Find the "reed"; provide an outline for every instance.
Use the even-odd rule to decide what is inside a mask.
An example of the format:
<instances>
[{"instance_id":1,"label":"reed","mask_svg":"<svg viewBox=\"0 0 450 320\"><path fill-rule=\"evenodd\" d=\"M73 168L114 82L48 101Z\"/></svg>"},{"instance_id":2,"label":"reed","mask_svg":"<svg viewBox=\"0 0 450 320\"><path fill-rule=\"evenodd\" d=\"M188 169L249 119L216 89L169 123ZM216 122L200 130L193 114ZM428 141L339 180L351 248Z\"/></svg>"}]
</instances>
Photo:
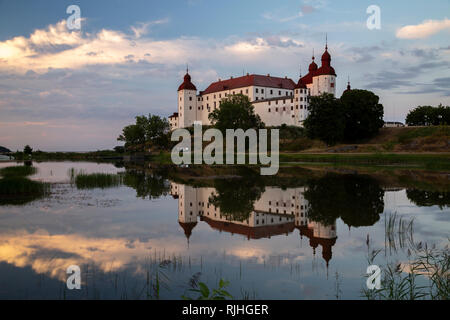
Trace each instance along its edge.
<instances>
[{"instance_id":1,"label":"reed","mask_svg":"<svg viewBox=\"0 0 450 320\"><path fill-rule=\"evenodd\" d=\"M0 180L0 205L17 205L24 204L31 201L44 197L48 195L50 190L50 184L37 181L33 181L23 177L6 177L1 179Z\"/></svg>"},{"instance_id":2,"label":"reed","mask_svg":"<svg viewBox=\"0 0 450 320\"><path fill-rule=\"evenodd\" d=\"M10 177L24 177L35 174L37 172L37 168L29 166L11 166L9 167L1 168L0 171L0 175L5 178Z\"/></svg>"},{"instance_id":3,"label":"reed","mask_svg":"<svg viewBox=\"0 0 450 320\"><path fill-rule=\"evenodd\" d=\"M78 173L74 178L75 185L79 189L93 189L98 188L103 189L121 186L123 181L122 175L114 174L96 173L92 174Z\"/></svg>"}]
</instances>

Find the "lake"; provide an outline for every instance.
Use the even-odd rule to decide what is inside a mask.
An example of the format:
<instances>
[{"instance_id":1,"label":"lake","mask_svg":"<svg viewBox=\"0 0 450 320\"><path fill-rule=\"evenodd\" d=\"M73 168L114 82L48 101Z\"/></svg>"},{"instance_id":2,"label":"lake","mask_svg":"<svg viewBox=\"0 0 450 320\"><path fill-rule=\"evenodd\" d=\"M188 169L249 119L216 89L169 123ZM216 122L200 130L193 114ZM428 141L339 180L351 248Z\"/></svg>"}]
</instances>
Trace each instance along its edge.
<instances>
[{"instance_id":1,"label":"lake","mask_svg":"<svg viewBox=\"0 0 450 320\"><path fill-rule=\"evenodd\" d=\"M450 198L448 174L440 174L437 181L434 173L413 172L361 174L337 170L293 168L287 173L272 177L263 177L251 173L241 174L235 169L202 177L184 174L183 168L158 167L151 164L132 165L80 162L33 162L37 170L29 179L51 183L50 195L15 205L5 203L0 206L0 299L180 299L183 295L195 297L189 290L200 281L215 289L220 279L229 281L228 291L237 299L363 299L362 289L366 288L366 270L369 264L368 260L374 250L378 252L372 263L381 267L390 263L407 265L415 247L444 248L450 241ZM73 179L74 173L105 173L120 176L120 182L110 186L82 185ZM67 268L71 265L81 266L82 290L68 290L66 286ZM16 164L1 162L0 168Z\"/></svg>"}]
</instances>

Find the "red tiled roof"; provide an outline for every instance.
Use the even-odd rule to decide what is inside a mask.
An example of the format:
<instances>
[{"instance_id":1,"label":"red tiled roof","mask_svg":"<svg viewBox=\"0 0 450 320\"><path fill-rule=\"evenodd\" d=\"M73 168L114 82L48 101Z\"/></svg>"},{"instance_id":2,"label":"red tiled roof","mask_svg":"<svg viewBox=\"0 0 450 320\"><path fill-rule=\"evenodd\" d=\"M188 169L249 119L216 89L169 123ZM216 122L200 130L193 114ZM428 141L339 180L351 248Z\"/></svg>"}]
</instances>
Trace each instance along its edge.
<instances>
[{"instance_id":1,"label":"red tiled roof","mask_svg":"<svg viewBox=\"0 0 450 320\"><path fill-rule=\"evenodd\" d=\"M236 78L225 80L218 81L211 84L209 86L206 90L201 92L202 95L226 90L230 90L244 87L253 86L267 87L284 89L293 90L296 85L294 81L288 78L284 78L268 76L252 74Z\"/></svg>"},{"instance_id":2,"label":"red tiled roof","mask_svg":"<svg viewBox=\"0 0 450 320\"><path fill-rule=\"evenodd\" d=\"M179 221L179 224L183 229L186 237L189 239L190 235L191 236L193 228L197 225L197 222L184 223L184 222Z\"/></svg>"},{"instance_id":3,"label":"red tiled roof","mask_svg":"<svg viewBox=\"0 0 450 320\"><path fill-rule=\"evenodd\" d=\"M191 81L191 78L189 74L187 72L186 75L184 77L184 82L179 86L178 91L183 90L197 90L195 86Z\"/></svg>"},{"instance_id":4,"label":"red tiled roof","mask_svg":"<svg viewBox=\"0 0 450 320\"><path fill-rule=\"evenodd\" d=\"M308 74L304 76L300 79L302 83L307 84L311 84L313 81L313 79L312 79L315 75L315 73L313 72L309 72Z\"/></svg>"},{"instance_id":5,"label":"red tiled roof","mask_svg":"<svg viewBox=\"0 0 450 320\"><path fill-rule=\"evenodd\" d=\"M248 239L256 239L265 238L277 235L287 234L293 232L295 228L294 222L289 222L281 224L275 225L269 225L256 227L252 227L231 222L216 221L207 217L202 216L201 220L206 222L214 229L231 233L236 234L247 236Z\"/></svg>"}]
</instances>

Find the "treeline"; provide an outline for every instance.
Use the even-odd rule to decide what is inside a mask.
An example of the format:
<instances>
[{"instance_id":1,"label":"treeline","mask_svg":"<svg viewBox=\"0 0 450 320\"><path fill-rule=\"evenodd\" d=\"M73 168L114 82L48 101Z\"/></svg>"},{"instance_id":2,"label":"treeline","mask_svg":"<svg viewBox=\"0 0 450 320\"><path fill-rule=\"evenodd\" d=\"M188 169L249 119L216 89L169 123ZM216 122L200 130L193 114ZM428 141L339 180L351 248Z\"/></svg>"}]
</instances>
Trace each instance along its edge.
<instances>
[{"instance_id":1,"label":"treeline","mask_svg":"<svg viewBox=\"0 0 450 320\"><path fill-rule=\"evenodd\" d=\"M375 136L384 124L383 118L384 112L383 105L379 103L379 97L370 91L355 89L346 91L340 98L336 98L331 94L325 93L319 96L310 97L309 115L304 122L304 126L308 137L314 139L320 139L329 145L333 145L340 142L355 142Z\"/></svg>"},{"instance_id":2,"label":"treeline","mask_svg":"<svg viewBox=\"0 0 450 320\"><path fill-rule=\"evenodd\" d=\"M438 107L428 106L419 106L409 112L406 118L406 124L410 126L429 126L446 125L450 125L450 106L443 106L441 103Z\"/></svg>"}]
</instances>

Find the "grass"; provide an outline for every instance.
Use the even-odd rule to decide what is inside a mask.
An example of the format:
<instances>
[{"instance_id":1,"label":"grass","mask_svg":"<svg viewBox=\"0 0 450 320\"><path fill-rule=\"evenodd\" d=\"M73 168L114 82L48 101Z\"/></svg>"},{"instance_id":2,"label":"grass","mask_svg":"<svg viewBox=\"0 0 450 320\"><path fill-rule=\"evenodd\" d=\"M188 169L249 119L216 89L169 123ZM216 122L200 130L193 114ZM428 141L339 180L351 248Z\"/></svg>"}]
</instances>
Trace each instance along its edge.
<instances>
[{"instance_id":1,"label":"grass","mask_svg":"<svg viewBox=\"0 0 450 320\"><path fill-rule=\"evenodd\" d=\"M280 163L297 162L325 163L362 165L372 165L389 166L394 165L399 167L420 168L435 170L450 170L450 155L428 154L392 154L376 153L374 154L291 154L280 154Z\"/></svg>"},{"instance_id":2,"label":"grass","mask_svg":"<svg viewBox=\"0 0 450 320\"><path fill-rule=\"evenodd\" d=\"M31 201L44 197L49 194L50 187L49 184L37 181L33 181L23 177L7 177L0 180L0 205L17 205L24 204Z\"/></svg>"},{"instance_id":3,"label":"grass","mask_svg":"<svg viewBox=\"0 0 450 320\"><path fill-rule=\"evenodd\" d=\"M122 175L116 174L97 173L91 174L87 174L83 172L75 173L72 168L71 174L70 172L71 178L71 182L75 184L78 189L91 189L98 188L103 189L107 188L118 187L122 185L123 179Z\"/></svg>"},{"instance_id":4,"label":"grass","mask_svg":"<svg viewBox=\"0 0 450 320\"><path fill-rule=\"evenodd\" d=\"M8 167L2 168L0 170L0 175L4 177L4 178L9 177L23 177L35 174L38 170L34 167L28 166L10 166L12 167Z\"/></svg>"}]
</instances>

